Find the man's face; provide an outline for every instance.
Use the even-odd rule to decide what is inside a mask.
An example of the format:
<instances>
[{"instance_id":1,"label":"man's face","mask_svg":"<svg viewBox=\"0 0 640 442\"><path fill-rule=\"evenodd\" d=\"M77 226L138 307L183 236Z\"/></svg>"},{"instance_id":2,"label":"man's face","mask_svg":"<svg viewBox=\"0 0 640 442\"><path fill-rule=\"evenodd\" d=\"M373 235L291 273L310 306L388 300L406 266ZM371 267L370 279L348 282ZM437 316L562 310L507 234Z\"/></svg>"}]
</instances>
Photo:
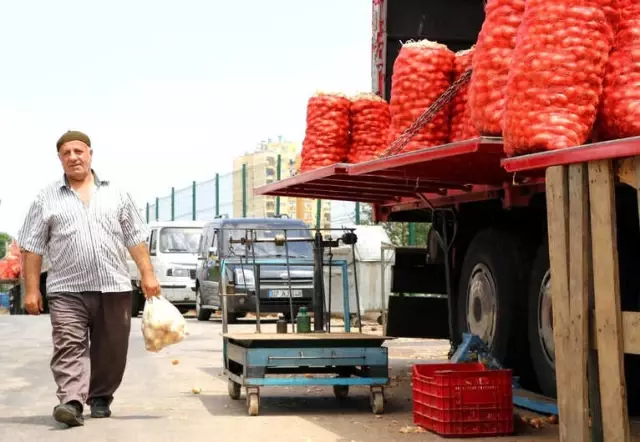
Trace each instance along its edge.
<instances>
[{"instance_id":1,"label":"man's face","mask_svg":"<svg viewBox=\"0 0 640 442\"><path fill-rule=\"evenodd\" d=\"M62 164L65 173L70 180L77 181L83 181L89 173L91 169L92 149L81 141L69 141L62 145L58 153L59 158Z\"/></svg>"}]
</instances>

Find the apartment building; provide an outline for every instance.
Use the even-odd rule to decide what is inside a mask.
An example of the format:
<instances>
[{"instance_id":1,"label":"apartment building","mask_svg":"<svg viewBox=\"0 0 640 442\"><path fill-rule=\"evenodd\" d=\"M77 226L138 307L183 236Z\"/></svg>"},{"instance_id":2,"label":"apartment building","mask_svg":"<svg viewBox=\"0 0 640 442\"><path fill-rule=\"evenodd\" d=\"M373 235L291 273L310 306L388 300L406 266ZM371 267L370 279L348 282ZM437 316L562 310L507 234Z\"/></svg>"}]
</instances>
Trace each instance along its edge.
<instances>
[{"instance_id":1,"label":"apartment building","mask_svg":"<svg viewBox=\"0 0 640 442\"><path fill-rule=\"evenodd\" d=\"M278 174L278 158L280 158L280 177L283 179L294 175L299 167L300 157L300 148L299 144L279 138L275 140L270 139L260 143L254 151L234 159L233 170L233 217L271 217L276 215L276 196L253 195L253 189L276 181ZM280 214L300 219L311 226L315 226L317 217L317 201L298 198L280 197ZM322 201L320 217L322 227L331 227L331 201Z\"/></svg>"}]
</instances>

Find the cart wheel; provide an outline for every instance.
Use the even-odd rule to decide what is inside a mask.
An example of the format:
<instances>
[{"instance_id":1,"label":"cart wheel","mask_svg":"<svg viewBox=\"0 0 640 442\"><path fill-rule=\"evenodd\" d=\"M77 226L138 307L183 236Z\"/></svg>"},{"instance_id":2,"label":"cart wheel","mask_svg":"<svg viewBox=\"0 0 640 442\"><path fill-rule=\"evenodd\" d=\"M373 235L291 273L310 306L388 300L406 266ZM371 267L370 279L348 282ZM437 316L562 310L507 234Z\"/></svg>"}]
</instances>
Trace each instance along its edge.
<instances>
[{"instance_id":1,"label":"cart wheel","mask_svg":"<svg viewBox=\"0 0 640 442\"><path fill-rule=\"evenodd\" d=\"M259 403L260 401L259 394L254 392L249 394L248 394L247 398L248 414L251 416L255 416L259 415Z\"/></svg>"},{"instance_id":2,"label":"cart wheel","mask_svg":"<svg viewBox=\"0 0 640 442\"><path fill-rule=\"evenodd\" d=\"M382 391L372 391L370 394L370 400L373 413L377 415L383 414L384 408L384 396Z\"/></svg>"},{"instance_id":3,"label":"cart wheel","mask_svg":"<svg viewBox=\"0 0 640 442\"><path fill-rule=\"evenodd\" d=\"M240 399L241 395L241 385L230 379L228 379L228 393L231 399L236 400Z\"/></svg>"},{"instance_id":4,"label":"cart wheel","mask_svg":"<svg viewBox=\"0 0 640 442\"><path fill-rule=\"evenodd\" d=\"M337 399L342 400L346 399L348 396L349 390L349 386L345 385L334 385L333 388L334 394Z\"/></svg>"}]
</instances>

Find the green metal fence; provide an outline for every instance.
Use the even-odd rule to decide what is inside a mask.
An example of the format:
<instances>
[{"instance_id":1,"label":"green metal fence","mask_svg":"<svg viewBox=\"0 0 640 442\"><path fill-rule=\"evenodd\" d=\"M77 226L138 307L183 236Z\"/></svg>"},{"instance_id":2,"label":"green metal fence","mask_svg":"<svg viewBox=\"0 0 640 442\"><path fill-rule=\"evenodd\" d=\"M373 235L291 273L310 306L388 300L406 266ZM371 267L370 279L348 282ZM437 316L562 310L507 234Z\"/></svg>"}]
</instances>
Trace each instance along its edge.
<instances>
[{"instance_id":1,"label":"green metal fence","mask_svg":"<svg viewBox=\"0 0 640 442\"><path fill-rule=\"evenodd\" d=\"M336 201L304 200L295 198L254 195L253 189L281 179L293 175L295 165L290 160L274 155L274 162L252 160L251 164L237 164L235 170L226 174L215 174L214 178L206 181L195 181L184 187L172 187L169 194L147 202L141 209L141 215L147 222L185 220L211 220L218 216L241 217L258 217L286 215L292 218L303 218L309 225L334 226L361 222L360 203Z\"/></svg>"}]
</instances>

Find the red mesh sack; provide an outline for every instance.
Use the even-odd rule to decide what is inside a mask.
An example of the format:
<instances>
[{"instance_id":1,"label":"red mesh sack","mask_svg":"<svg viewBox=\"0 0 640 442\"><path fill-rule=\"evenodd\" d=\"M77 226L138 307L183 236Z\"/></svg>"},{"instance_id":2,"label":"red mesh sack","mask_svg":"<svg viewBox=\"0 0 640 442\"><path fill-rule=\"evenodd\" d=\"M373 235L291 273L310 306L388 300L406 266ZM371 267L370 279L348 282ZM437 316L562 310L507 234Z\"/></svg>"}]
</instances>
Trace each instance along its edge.
<instances>
[{"instance_id":1,"label":"red mesh sack","mask_svg":"<svg viewBox=\"0 0 640 442\"><path fill-rule=\"evenodd\" d=\"M610 14L614 0L528 0L511 65L507 90L507 100L504 119L504 146L507 156L563 148L583 144L588 138L594 125L601 93L607 59L613 43L614 29Z\"/></svg>"},{"instance_id":2,"label":"red mesh sack","mask_svg":"<svg viewBox=\"0 0 640 442\"><path fill-rule=\"evenodd\" d=\"M348 163L355 163L367 161L377 157L380 154L388 147L387 138L390 121L390 117L389 106L387 102L375 94L368 93L355 96L351 101L350 109L351 131L351 140L348 157Z\"/></svg>"},{"instance_id":3,"label":"red mesh sack","mask_svg":"<svg viewBox=\"0 0 640 442\"><path fill-rule=\"evenodd\" d=\"M468 105L468 91L469 85L465 84L457 93L453 98L451 104L450 135L450 141L453 142L469 139L479 135L474 123L470 115L470 108ZM457 52L454 65L454 81L456 81L461 75L472 67L473 54L475 50L475 46L470 49Z\"/></svg>"},{"instance_id":4,"label":"red mesh sack","mask_svg":"<svg viewBox=\"0 0 640 442\"><path fill-rule=\"evenodd\" d=\"M450 87L455 54L444 45L426 40L415 42L408 42L403 45L394 63L392 79L390 107L391 121L388 140L389 144L396 140L437 98ZM446 105L437 115L420 130L402 150L404 152L440 145L447 143L449 138L449 127L450 105Z\"/></svg>"},{"instance_id":5,"label":"red mesh sack","mask_svg":"<svg viewBox=\"0 0 640 442\"><path fill-rule=\"evenodd\" d=\"M521 22L525 7L525 0L488 0L485 9L485 18L480 32L473 56L473 72L469 87L469 103L472 121L474 121L477 130L483 135L498 136L502 135L502 122L505 104L505 95L511 58L516 42L516 35Z\"/></svg>"},{"instance_id":6,"label":"red mesh sack","mask_svg":"<svg viewBox=\"0 0 640 442\"><path fill-rule=\"evenodd\" d=\"M301 153L301 172L346 161L349 147L349 133L350 123L349 118L350 100L339 94L330 94L318 93L309 99L307 108L306 131Z\"/></svg>"},{"instance_id":7,"label":"red mesh sack","mask_svg":"<svg viewBox=\"0 0 640 442\"><path fill-rule=\"evenodd\" d=\"M21 256L20 249L17 243L13 241L8 249L4 258L0 262L0 280L14 280L19 278L21 273Z\"/></svg>"},{"instance_id":8,"label":"red mesh sack","mask_svg":"<svg viewBox=\"0 0 640 442\"><path fill-rule=\"evenodd\" d=\"M606 69L603 92L601 99L599 134L606 139L612 139L636 136L640 136L640 3L629 0L619 1L620 9L619 25L615 36L613 49L610 55Z\"/></svg>"}]
</instances>

